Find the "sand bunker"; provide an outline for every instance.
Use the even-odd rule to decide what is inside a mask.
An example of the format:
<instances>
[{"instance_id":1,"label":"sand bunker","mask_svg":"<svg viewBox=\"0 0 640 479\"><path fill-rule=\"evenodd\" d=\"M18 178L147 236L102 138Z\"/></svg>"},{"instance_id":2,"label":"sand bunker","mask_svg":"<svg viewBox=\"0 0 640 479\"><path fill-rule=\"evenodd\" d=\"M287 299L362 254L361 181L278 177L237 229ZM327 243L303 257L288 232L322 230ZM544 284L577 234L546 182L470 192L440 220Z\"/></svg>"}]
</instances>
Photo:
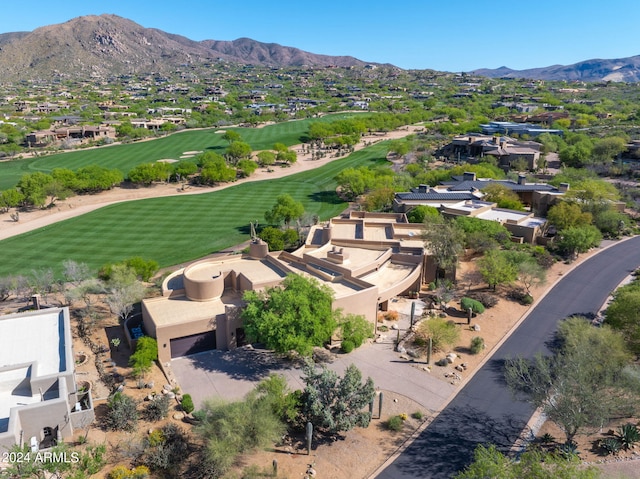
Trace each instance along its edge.
<instances>
[{"instance_id":1,"label":"sand bunker","mask_svg":"<svg viewBox=\"0 0 640 479\"><path fill-rule=\"evenodd\" d=\"M183 152L183 155L196 155L202 153L202 151L187 151Z\"/></svg>"},{"instance_id":2,"label":"sand bunker","mask_svg":"<svg viewBox=\"0 0 640 479\"><path fill-rule=\"evenodd\" d=\"M179 161L180 160L172 159L159 159L161 160L157 160L157 162L162 163L175 163Z\"/></svg>"}]
</instances>

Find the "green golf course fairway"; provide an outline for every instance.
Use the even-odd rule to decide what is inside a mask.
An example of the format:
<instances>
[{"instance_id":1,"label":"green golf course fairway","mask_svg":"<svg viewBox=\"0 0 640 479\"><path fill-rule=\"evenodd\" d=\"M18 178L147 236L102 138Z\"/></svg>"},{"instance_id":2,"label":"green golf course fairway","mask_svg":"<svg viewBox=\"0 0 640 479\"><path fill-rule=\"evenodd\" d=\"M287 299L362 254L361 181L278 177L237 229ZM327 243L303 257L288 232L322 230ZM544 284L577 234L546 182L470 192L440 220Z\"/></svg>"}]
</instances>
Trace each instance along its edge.
<instances>
[{"instance_id":1,"label":"green golf course fairway","mask_svg":"<svg viewBox=\"0 0 640 479\"><path fill-rule=\"evenodd\" d=\"M96 211L14 237L0 241L0 276L27 274L42 268L51 268L59 274L64 260L69 259L86 263L95 271L105 264L134 256L157 260L161 267L171 266L216 252L249 239L249 222L255 220L264 225L264 212L272 207L278 194L287 193L305 205L305 211L325 219L338 214L348 206L335 193L336 183L333 179L338 172L347 167L385 164L386 147L382 142L340 160L336 160L322 167L279 179L239 184L220 191L197 195L169 197L133 201L104 207Z\"/></svg>"},{"instance_id":2,"label":"green golf course fairway","mask_svg":"<svg viewBox=\"0 0 640 479\"><path fill-rule=\"evenodd\" d=\"M4 190L15 186L23 174L38 171L49 173L56 168L67 168L75 171L82 167L96 164L110 169L117 168L126 176L131 169L140 164L154 162L163 159L179 159L186 151L203 151L210 150L222 154L229 144L222 138L220 130L213 129L187 130L164 137L152 140L70 152L42 157L0 162L0 190ZM228 128L237 131L245 142L249 143L254 151L272 148L275 143L282 143L288 146L302 143L311 122L329 122L354 116L351 114L333 114L318 118L285 122L258 128Z\"/></svg>"}]
</instances>

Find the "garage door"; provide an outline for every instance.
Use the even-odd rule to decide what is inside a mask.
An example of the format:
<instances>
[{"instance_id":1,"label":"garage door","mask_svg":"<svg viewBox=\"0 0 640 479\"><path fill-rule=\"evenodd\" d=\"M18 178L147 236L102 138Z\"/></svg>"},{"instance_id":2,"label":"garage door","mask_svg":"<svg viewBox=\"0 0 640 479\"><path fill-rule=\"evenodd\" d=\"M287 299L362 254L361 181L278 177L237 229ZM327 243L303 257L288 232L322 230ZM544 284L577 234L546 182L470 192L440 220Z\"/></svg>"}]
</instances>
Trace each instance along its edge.
<instances>
[{"instance_id":1,"label":"garage door","mask_svg":"<svg viewBox=\"0 0 640 479\"><path fill-rule=\"evenodd\" d=\"M190 355L214 349L216 349L216 331L214 330L203 333L172 339L170 341L171 353L171 357L174 358Z\"/></svg>"}]
</instances>

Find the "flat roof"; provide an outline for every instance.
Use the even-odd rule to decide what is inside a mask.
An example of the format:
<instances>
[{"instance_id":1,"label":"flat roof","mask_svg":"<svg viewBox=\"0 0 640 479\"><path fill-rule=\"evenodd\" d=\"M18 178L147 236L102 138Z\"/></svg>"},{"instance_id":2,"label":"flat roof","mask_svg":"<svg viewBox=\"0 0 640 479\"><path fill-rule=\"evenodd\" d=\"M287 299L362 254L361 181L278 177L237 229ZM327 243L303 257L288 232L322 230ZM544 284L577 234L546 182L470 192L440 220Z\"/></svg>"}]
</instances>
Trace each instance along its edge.
<instances>
[{"instance_id":1,"label":"flat roof","mask_svg":"<svg viewBox=\"0 0 640 479\"><path fill-rule=\"evenodd\" d=\"M285 277L287 273L279 269L274 265L265 261L251 258L238 256L230 259L205 261L194 265L188 268L188 273L187 277L197 280L209 280L220 275L221 272L230 271L234 271L238 274L242 273L248 278L253 281L276 281Z\"/></svg>"},{"instance_id":2,"label":"flat roof","mask_svg":"<svg viewBox=\"0 0 640 479\"><path fill-rule=\"evenodd\" d=\"M48 398L38 394L32 395L29 378L52 375L68 370L66 349L65 330L68 323L65 322L65 308L53 308L0 316L0 432L7 432L10 410L15 407L36 403Z\"/></svg>"},{"instance_id":3,"label":"flat roof","mask_svg":"<svg viewBox=\"0 0 640 479\"><path fill-rule=\"evenodd\" d=\"M183 296L175 298L170 298L162 297L149 299L144 301L145 306L153 318L154 323L159 327L184 323L188 323L196 319L213 318L218 315L225 313L225 305L231 304L235 306L239 306L243 304L240 295L232 293L225 293L221 298L209 301L193 301Z\"/></svg>"},{"instance_id":4,"label":"flat roof","mask_svg":"<svg viewBox=\"0 0 640 479\"><path fill-rule=\"evenodd\" d=\"M65 330L64 311L59 308L52 308L26 313L18 313L0 317L0 368L21 364L37 362L38 366L37 375L41 376L53 374L67 370L65 350ZM2 373L0 371L0 382Z\"/></svg>"},{"instance_id":5,"label":"flat roof","mask_svg":"<svg viewBox=\"0 0 640 479\"><path fill-rule=\"evenodd\" d=\"M530 213L524 212L519 212L510 210L490 209L477 215L476 218L487 220L491 220L503 222L510 220L520 221L529 216Z\"/></svg>"},{"instance_id":6,"label":"flat roof","mask_svg":"<svg viewBox=\"0 0 640 479\"><path fill-rule=\"evenodd\" d=\"M376 271L362 277L361 279L371 283L377 285L381 292L390 288L401 281L412 273L416 266L417 265L402 264L390 262L387 262Z\"/></svg>"}]
</instances>

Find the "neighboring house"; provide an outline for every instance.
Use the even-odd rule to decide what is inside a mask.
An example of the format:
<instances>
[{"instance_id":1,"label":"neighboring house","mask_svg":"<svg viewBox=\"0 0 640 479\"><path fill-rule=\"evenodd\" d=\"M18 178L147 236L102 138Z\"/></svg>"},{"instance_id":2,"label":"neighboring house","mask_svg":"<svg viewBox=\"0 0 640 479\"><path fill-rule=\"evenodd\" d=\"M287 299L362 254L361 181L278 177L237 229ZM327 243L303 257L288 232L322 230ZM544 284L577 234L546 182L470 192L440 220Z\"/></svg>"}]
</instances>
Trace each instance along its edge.
<instances>
[{"instance_id":1,"label":"neighboring house","mask_svg":"<svg viewBox=\"0 0 640 479\"><path fill-rule=\"evenodd\" d=\"M58 128L51 130L43 130L30 133L26 136L25 143L30 147L40 147L59 143L68 140L75 140L80 142L89 141L94 141L105 138L116 139L116 131L113 126L74 126L62 128Z\"/></svg>"},{"instance_id":2,"label":"neighboring house","mask_svg":"<svg viewBox=\"0 0 640 479\"><path fill-rule=\"evenodd\" d=\"M540 144L532 141L519 141L512 138L487 135L473 134L455 136L452 141L441 149L439 154L446 157L457 160L479 159L485 156L492 156L497 159L499 166L506 168L510 167L511 163L519 159L525 160L527 165L527 169L532 170L537 169L540 156Z\"/></svg>"},{"instance_id":3,"label":"neighboring house","mask_svg":"<svg viewBox=\"0 0 640 479\"><path fill-rule=\"evenodd\" d=\"M432 187L422 184L408 192L396 193L394 197L393 206L394 211L400 213L407 213L416 206L428 206L440 208L446 205L459 203L461 201L481 199L483 194L476 189L465 191L453 191L445 186L440 186Z\"/></svg>"},{"instance_id":4,"label":"neighboring house","mask_svg":"<svg viewBox=\"0 0 640 479\"><path fill-rule=\"evenodd\" d=\"M476 174L472 172L467 172L462 175L452 177L452 181L442 183L452 191L456 191L460 192L464 191L481 190L487 186L493 184L499 184L508 188L517 194L521 202L537 215L544 216L550 206L556 202L558 198L564 195L569 190L569 185L565 183L561 184L558 188L545 183L527 183L525 175L519 175L518 181L506 180L482 179L477 179Z\"/></svg>"},{"instance_id":5,"label":"neighboring house","mask_svg":"<svg viewBox=\"0 0 640 479\"><path fill-rule=\"evenodd\" d=\"M480 127L483 134L492 135L497 133L507 135L519 134L520 135L527 135L531 137L536 137L544 133L548 133L552 135L564 136L564 131L560 129L545 129L533 124L497 121L493 121L487 124L481 124Z\"/></svg>"},{"instance_id":6,"label":"neighboring house","mask_svg":"<svg viewBox=\"0 0 640 479\"><path fill-rule=\"evenodd\" d=\"M444 216L469 216L488 221L496 221L500 223L512 234L512 238L524 243L535 244L538 237L542 236L546 231L547 221L545 218L535 217L532 213L520 211L498 208L497 204L478 200L467 200L457 204L444 206L441 211Z\"/></svg>"},{"instance_id":7,"label":"neighboring house","mask_svg":"<svg viewBox=\"0 0 640 479\"><path fill-rule=\"evenodd\" d=\"M88 426L95 418L90 390L79 389L75 375L72 339L68 307L37 310L0 316L0 450L6 450L15 445L29 444L33 449L52 447L58 440L72 437L77 430Z\"/></svg>"},{"instance_id":8,"label":"neighboring house","mask_svg":"<svg viewBox=\"0 0 640 479\"><path fill-rule=\"evenodd\" d=\"M240 313L243 306L242 294L248 290L260 290L280 284L289 272L314 278L334 291L333 308L342 308L343 312L363 315L375 327L378 310L386 310L390 299L399 294L419 289L422 283L432 281L435 275L434 266L425 253L419 225L408 223L404 214L351 212L348 216L333 218L326 225L313 226L305 244L293 253L281 252L268 253L268 246L259 239L252 240L248 254L203 260L181 269L168 276L162 284L162 297L146 299L142 302L143 327L146 333L157 338L160 364L166 370L172 358L210 349L232 349L244 343L244 333Z\"/></svg>"}]
</instances>

